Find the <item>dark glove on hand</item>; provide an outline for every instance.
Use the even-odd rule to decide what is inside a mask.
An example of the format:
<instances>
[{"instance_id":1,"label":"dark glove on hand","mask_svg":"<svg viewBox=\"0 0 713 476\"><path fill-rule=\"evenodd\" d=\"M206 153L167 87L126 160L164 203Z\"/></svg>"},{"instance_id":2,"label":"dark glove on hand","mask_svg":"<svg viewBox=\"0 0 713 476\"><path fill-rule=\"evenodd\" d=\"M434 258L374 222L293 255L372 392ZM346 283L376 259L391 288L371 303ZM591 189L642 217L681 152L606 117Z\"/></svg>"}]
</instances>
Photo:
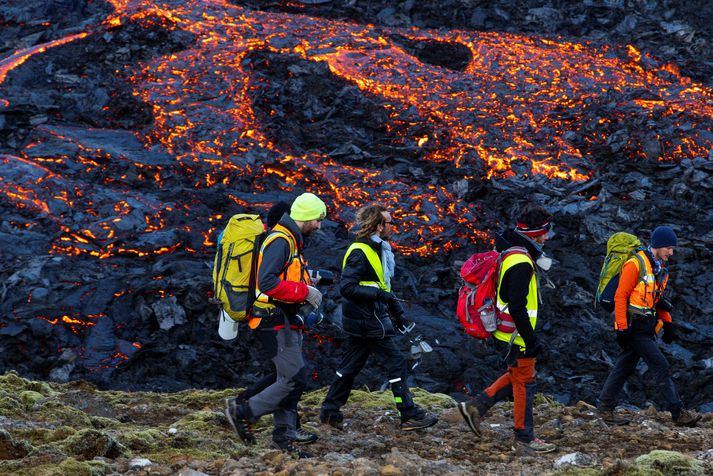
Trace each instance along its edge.
<instances>
[{"instance_id":1,"label":"dark glove on hand","mask_svg":"<svg viewBox=\"0 0 713 476\"><path fill-rule=\"evenodd\" d=\"M377 299L382 302L388 304L392 302L396 301L396 299L395 295L380 288L379 288L377 292Z\"/></svg>"},{"instance_id":2,"label":"dark glove on hand","mask_svg":"<svg viewBox=\"0 0 713 476\"><path fill-rule=\"evenodd\" d=\"M388 306L389 314L394 320L402 318L405 313L403 306L398 300L394 299L387 302Z\"/></svg>"},{"instance_id":3,"label":"dark glove on hand","mask_svg":"<svg viewBox=\"0 0 713 476\"><path fill-rule=\"evenodd\" d=\"M539 340L536 340L532 343L526 344L526 348L524 354L524 358L536 358L539 360L544 360L546 350Z\"/></svg>"},{"instance_id":4,"label":"dark glove on hand","mask_svg":"<svg viewBox=\"0 0 713 476\"><path fill-rule=\"evenodd\" d=\"M671 344L677 337L675 328L672 322L664 322L663 325L662 341L667 344Z\"/></svg>"},{"instance_id":5,"label":"dark glove on hand","mask_svg":"<svg viewBox=\"0 0 713 476\"><path fill-rule=\"evenodd\" d=\"M627 350L631 348L631 335L629 328L622 330L616 330L616 340L618 344L622 350Z\"/></svg>"}]
</instances>

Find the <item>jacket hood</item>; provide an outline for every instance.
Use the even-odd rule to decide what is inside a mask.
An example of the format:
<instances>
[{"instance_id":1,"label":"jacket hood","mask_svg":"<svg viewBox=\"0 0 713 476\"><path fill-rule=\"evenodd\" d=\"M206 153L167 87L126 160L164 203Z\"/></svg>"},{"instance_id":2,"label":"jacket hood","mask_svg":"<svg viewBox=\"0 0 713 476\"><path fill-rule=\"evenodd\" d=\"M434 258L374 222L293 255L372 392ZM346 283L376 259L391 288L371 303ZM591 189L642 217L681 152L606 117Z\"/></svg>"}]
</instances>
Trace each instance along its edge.
<instances>
[{"instance_id":1,"label":"jacket hood","mask_svg":"<svg viewBox=\"0 0 713 476\"><path fill-rule=\"evenodd\" d=\"M542 253L530 240L518 233L513 229L507 229L500 234L496 235L495 245L497 251L502 252L513 246L520 246L526 248L533 260L537 260L541 255Z\"/></svg>"},{"instance_id":2,"label":"jacket hood","mask_svg":"<svg viewBox=\"0 0 713 476\"><path fill-rule=\"evenodd\" d=\"M299 228L293 219L288 214L284 214L279 221L279 224L289 229L296 239L296 243L298 250L303 250L303 237L301 232Z\"/></svg>"}]
</instances>

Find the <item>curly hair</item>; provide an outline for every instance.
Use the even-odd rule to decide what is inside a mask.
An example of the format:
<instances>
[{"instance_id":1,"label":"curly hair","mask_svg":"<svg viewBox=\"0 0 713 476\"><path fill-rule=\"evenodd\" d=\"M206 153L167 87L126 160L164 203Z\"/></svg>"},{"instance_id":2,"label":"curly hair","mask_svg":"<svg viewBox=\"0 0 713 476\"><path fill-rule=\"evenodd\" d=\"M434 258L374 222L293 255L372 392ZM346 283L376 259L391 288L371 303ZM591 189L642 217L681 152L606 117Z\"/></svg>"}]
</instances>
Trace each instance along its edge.
<instances>
[{"instance_id":1,"label":"curly hair","mask_svg":"<svg viewBox=\"0 0 713 476\"><path fill-rule=\"evenodd\" d=\"M356 217L358 229L356 235L358 239L364 239L376 233L378 226L384 223L385 219L381 213L388 211L385 207L379 204L373 204L365 206L358 210Z\"/></svg>"}]
</instances>

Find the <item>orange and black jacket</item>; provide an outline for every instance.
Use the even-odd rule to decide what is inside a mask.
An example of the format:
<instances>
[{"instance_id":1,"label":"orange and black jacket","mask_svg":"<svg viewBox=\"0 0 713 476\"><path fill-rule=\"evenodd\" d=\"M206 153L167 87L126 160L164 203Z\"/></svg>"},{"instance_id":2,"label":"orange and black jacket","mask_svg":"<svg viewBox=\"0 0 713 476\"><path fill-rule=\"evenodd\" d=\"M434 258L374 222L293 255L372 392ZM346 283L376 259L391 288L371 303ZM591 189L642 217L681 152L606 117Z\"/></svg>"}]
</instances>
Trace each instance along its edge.
<instances>
[{"instance_id":1,"label":"orange and black jacket","mask_svg":"<svg viewBox=\"0 0 713 476\"><path fill-rule=\"evenodd\" d=\"M263 318L257 329L278 329L284 327L284 316L288 317L291 327L297 327L298 322L295 318L299 304L304 302L308 294L306 274L293 281L285 279L287 267L293 259L289 242L285 239L275 239L268 244L263 251L257 278L257 286L262 293L270 297L272 302L285 313ZM301 232L294 221L286 213L280 220L278 224L287 229L295 240L296 250L301 260L303 245L303 238Z\"/></svg>"},{"instance_id":2,"label":"orange and black jacket","mask_svg":"<svg viewBox=\"0 0 713 476\"><path fill-rule=\"evenodd\" d=\"M642 255L646 269L644 274L654 276L654 280L641 281L637 259L631 259L625 263L622 269L619 282L614 300L615 306L615 329L624 330L629 328L649 333L653 333L659 320L663 322L671 322L672 318L670 313L659 306L667 283L667 270L662 266L658 275L653 275L652 257L645 249L637 252ZM649 316L643 316L637 313L632 313L630 304L638 304L649 309Z\"/></svg>"}]
</instances>

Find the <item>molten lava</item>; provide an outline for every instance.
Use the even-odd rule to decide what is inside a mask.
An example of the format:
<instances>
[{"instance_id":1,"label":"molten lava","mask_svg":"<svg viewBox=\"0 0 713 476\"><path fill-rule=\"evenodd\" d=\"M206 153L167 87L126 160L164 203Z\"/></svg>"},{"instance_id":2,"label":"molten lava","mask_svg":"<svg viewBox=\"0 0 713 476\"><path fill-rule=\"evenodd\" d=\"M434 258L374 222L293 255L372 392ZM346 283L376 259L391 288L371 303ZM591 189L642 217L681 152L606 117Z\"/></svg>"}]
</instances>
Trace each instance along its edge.
<instances>
[{"instance_id":1,"label":"molten lava","mask_svg":"<svg viewBox=\"0 0 713 476\"><path fill-rule=\"evenodd\" d=\"M20 51L0 62L0 89L13 70L50 49L111 31L134 21L148 28L189 31L196 39L189 48L126 67L121 73L130 80L134 96L150 106L154 122L134 135L146 150L169 157L169 163L137 163L103 147L100 140L68 138L61 129L45 126L40 136L54 144L73 144L77 156L34 153L43 142L27 144L21 157L1 156L0 194L28 213L50 215L64 231L51 250L56 253L106 258L120 254L151 256L181 250L208 253L214 242L211 236L221 226L210 207L157 201L152 195L122 184L128 176L158 191L176 171L190 177L195 191L230 185L247 176L254 183L255 196L240 194L226 198L249 206L261 201L260 194L276 184L279 190L296 193L307 188L325 197L330 205L330 218L347 221L356 207L375 199L394 209L403 237L397 240L402 253L424 255L455 249L470 241L488 241L477 205L463 201L452 189L455 182L521 176L526 179L541 175L562 183L588 180L602 167L590 147L605 144L629 117L673 117L679 126L670 136L648 138L658 145L656 160L671 161L708 155L713 139L705 132L713 117L712 90L683 77L673 65L662 65L633 47L600 46L501 33L384 28L290 14L251 11L220 0L111 0L115 13L86 31ZM275 143L252 102L251 91L263 80L255 77L247 59L255 50L326 64L332 75L359 88L366 95L378 98L389 116L384 127L394 135L394 145L403 148L415 167L426 163L447 166L446 183L438 177L415 184L371 163L346 164L320 151L291 150ZM423 62L404 46L404 41L457 45L471 53L465 68L453 69ZM621 147L632 159L651 158L639 136L631 135ZM81 228L64 225L62 210L82 209L91 219ZM611 113L592 122L586 111L603 103L612 103ZM199 236L189 244L181 236ZM647 92L630 100L634 91ZM119 167L121 175L106 173ZM3 99L0 108L12 105Z\"/></svg>"}]
</instances>

